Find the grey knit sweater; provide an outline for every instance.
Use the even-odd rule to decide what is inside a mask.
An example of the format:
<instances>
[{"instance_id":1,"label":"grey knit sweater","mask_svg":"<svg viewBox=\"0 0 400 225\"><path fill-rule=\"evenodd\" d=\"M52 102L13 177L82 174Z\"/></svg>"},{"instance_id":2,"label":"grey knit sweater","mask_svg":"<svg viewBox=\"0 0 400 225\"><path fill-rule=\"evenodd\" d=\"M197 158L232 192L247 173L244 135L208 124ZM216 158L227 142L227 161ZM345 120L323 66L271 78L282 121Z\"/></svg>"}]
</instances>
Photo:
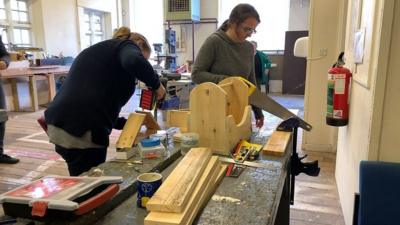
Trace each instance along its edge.
<instances>
[{"instance_id":1,"label":"grey knit sweater","mask_svg":"<svg viewBox=\"0 0 400 225\"><path fill-rule=\"evenodd\" d=\"M254 68L254 52L252 44L247 41L240 43L235 43L228 37L224 31L219 30L209 36L200 49L194 62L191 76L194 83L199 84L205 82L210 82L217 83L230 76L240 76L255 84L256 84ZM260 109L253 106L253 110L257 119L262 117L262 112Z\"/></svg>"}]
</instances>

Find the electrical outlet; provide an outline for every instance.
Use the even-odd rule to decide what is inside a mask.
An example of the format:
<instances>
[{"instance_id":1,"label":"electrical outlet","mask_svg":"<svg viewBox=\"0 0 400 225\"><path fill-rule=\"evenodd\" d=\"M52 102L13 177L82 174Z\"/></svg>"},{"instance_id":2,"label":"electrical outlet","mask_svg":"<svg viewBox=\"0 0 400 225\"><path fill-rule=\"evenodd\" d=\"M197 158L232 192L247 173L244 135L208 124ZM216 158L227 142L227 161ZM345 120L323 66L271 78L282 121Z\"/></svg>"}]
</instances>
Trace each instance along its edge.
<instances>
[{"instance_id":1,"label":"electrical outlet","mask_svg":"<svg viewBox=\"0 0 400 225\"><path fill-rule=\"evenodd\" d=\"M322 49L320 49L320 54L318 55L323 56L327 56L328 52L328 49L324 48Z\"/></svg>"}]
</instances>

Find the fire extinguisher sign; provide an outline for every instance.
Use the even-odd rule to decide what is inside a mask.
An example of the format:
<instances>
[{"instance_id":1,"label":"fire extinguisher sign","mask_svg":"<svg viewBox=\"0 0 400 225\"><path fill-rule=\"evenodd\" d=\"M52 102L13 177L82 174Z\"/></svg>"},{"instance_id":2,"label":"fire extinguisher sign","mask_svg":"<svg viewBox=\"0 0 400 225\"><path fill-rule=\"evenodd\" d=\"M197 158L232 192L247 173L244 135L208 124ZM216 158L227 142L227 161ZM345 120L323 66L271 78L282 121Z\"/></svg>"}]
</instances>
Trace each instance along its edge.
<instances>
[{"instance_id":1,"label":"fire extinguisher sign","mask_svg":"<svg viewBox=\"0 0 400 225\"><path fill-rule=\"evenodd\" d=\"M332 117L333 117L333 103L334 93L335 83L334 74L332 74L328 73L327 97L327 116Z\"/></svg>"},{"instance_id":2,"label":"fire extinguisher sign","mask_svg":"<svg viewBox=\"0 0 400 225\"><path fill-rule=\"evenodd\" d=\"M329 116L335 118L342 118L343 114L341 110L334 109L334 101L335 95L341 95L345 94L346 75L344 74L332 74L328 73L328 83L327 104L327 116Z\"/></svg>"}]
</instances>

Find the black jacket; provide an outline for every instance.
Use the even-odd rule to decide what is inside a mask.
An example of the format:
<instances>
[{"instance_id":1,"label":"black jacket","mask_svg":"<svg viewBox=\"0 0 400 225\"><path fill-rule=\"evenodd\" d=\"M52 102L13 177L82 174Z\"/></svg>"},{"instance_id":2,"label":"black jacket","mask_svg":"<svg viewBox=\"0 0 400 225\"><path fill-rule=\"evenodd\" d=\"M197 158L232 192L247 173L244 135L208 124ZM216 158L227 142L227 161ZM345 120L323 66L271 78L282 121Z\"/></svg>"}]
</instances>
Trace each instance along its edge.
<instances>
[{"instance_id":1,"label":"black jacket","mask_svg":"<svg viewBox=\"0 0 400 225\"><path fill-rule=\"evenodd\" d=\"M111 39L96 44L86 49L79 54L72 65L66 80L54 99L45 112L45 119L47 124L51 124L64 130L70 134L75 136L80 137L89 130L92 132L92 141L98 145L108 146L109 142L108 135L110 134L113 127L121 126L118 122L118 116L122 107L123 107L134 93L136 79L143 81L146 85L155 89L159 87L160 83L157 75L150 64L143 56L138 46L129 40Z\"/></svg>"}]
</instances>

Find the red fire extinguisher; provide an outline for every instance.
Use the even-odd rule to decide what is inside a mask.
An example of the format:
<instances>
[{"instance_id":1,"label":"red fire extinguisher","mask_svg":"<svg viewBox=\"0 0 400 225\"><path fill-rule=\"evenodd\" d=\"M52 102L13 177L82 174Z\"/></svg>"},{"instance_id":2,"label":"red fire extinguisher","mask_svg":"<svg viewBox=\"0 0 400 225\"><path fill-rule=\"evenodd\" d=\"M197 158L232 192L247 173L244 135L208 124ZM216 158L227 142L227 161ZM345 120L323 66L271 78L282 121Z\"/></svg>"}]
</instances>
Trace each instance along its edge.
<instances>
[{"instance_id":1,"label":"red fire extinguisher","mask_svg":"<svg viewBox=\"0 0 400 225\"><path fill-rule=\"evenodd\" d=\"M352 75L349 69L342 66L345 64L343 60L344 52L341 52L336 63L333 66L328 72L328 82L327 101L327 105L326 124L333 126L344 126L348 124L349 112L349 96L350 82Z\"/></svg>"}]
</instances>

